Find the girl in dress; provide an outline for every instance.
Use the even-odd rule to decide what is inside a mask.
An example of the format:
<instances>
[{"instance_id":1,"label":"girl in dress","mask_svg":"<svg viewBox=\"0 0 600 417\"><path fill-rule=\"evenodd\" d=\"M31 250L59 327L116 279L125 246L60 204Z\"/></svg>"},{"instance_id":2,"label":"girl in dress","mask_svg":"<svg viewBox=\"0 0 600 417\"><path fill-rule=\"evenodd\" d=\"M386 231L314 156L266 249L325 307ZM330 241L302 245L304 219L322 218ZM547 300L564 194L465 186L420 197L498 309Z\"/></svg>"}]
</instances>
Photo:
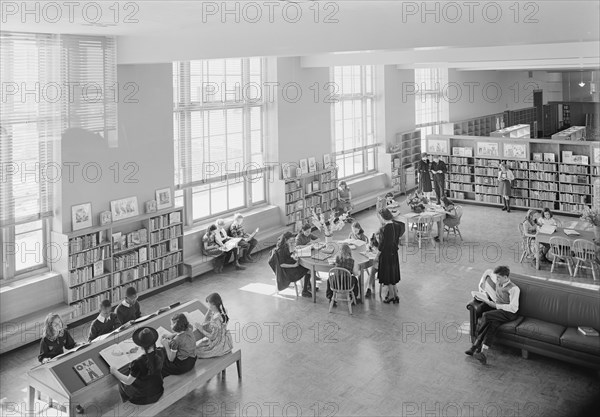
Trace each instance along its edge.
<instances>
[{"instance_id":1,"label":"girl in dress","mask_svg":"<svg viewBox=\"0 0 600 417\"><path fill-rule=\"evenodd\" d=\"M430 163L427 153L423 153L421 161L418 162L416 168L418 175L418 194L424 193L429 199L432 191L432 183L430 169Z\"/></svg>"},{"instance_id":2,"label":"girl in dress","mask_svg":"<svg viewBox=\"0 0 600 417\"><path fill-rule=\"evenodd\" d=\"M546 208L543 209L542 213L542 217L538 218L538 224L541 226L548 225L557 227L557 221L553 218L553 214L550 209L546 207Z\"/></svg>"},{"instance_id":3,"label":"girl in dress","mask_svg":"<svg viewBox=\"0 0 600 417\"><path fill-rule=\"evenodd\" d=\"M505 163L500 163L500 169L498 173L498 192L501 197L503 201L503 206L502 211L506 211L510 214L510 201L512 182L514 179L514 175L510 169L508 169Z\"/></svg>"},{"instance_id":4,"label":"girl in dress","mask_svg":"<svg viewBox=\"0 0 600 417\"><path fill-rule=\"evenodd\" d=\"M338 185L338 204L337 209L340 213L339 214L350 212L352 209L351 199L352 197L350 189L345 181L340 181Z\"/></svg>"},{"instance_id":5,"label":"girl in dress","mask_svg":"<svg viewBox=\"0 0 600 417\"><path fill-rule=\"evenodd\" d=\"M217 230L217 226L214 224L209 227L207 231L203 237L204 248L206 255L210 256L214 256L214 272L218 274L222 272L224 264L224 258L225 256L222 247L217 243L216 238Z\"/></svg>"},{"instance_id":6,"label":"girl in dress","mask_svg":"<svg viewBox=\"0 0 600 417\"><path fill-rule=\"evenodd\" d=\"M73 338L65 328L63 322L58 314L51 313L46 316L42 340L40 343L40 352L38 356L38 360L43 363L44 363L64 352L64 348L71 349L75 347L75 343Z\"/></svg>"},{"instance_id":7,"label":"girl in dress","mask_svg":"<svg viewBox=\"0 0 600 417\"><path fill-rule=\"evenodd\" d=\"M195 327L205 336L196 343L196 356L199 358L209 358L221 356L230 353L233 347L231 336L227 329L227 324L229 319L221 298L218 293L212 293L206 298L209 308L202 323L196 323Z\"/></svg>"},{"instance_id":8,"label":"girl in dress","mask_svg":"<svg viewBox=\"0 0 600 417\"><path fill-rule=\"evenodd\" d=\"M343 243L340 248L339 254L336 257L334 266L346 269L352 274L352 282L354 286L353 291L355 299L357 303L361 303L361 301L358 297L359 293L359 285L356 276L359 272L354 260L352 254L351 250L348 244ZM333 291L330 286L329 279L327 285L327 289L326 296L329 301L333 296ZM336 306L336 302L334 300L334 307Z\"/></svg>"},{"instance_id":9,"label":"girl in dress","mask_svg":"<svg viewBox=\"0 0 600 417\"><path fill-rule=\"evenodd\" d=\"M351 227L351 231L349 235L348 239L360 240L366 242L364 243L368 243L368 237L366 236L364 231L359 223L360 222L354 222Z\"/></svg>"},{"instance_id":10,"label":"girl in dress","mask_svg":"<svg viewBox=\"0 0 600 417\"><path fill-rule=\"evenodd\" d=\"M168 335L163 335L161 339L161 343L166 353L167 359L164 364L162 371L163 378L170 375L177 375L185 373L194 368L196 360L195 352L196 346L196 342L192 327L183 313L177 313L171 319L171 330L176 333Z\"/></svg>"}]
</instances>

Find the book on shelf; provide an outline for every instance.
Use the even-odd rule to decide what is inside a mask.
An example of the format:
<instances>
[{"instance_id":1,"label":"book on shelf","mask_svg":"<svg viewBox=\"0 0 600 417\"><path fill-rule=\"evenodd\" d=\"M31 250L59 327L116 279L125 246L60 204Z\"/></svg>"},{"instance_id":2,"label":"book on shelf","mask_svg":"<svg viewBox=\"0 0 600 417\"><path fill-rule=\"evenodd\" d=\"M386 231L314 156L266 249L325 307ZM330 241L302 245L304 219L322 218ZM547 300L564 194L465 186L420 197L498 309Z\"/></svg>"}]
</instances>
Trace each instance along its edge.
<instances>
[{"instance_id":1,"label":"book on shelf","mask_svg":"<svg viewBox=\"0 0 600 417\"><path fill-rule=\"evenodd\" d=\"M544 162L555 162L555 154L553 153L545 153L543 154L544 160Z\"/></svg>"},{"instance_id":2,"label":"book on shelf","mask_svg":"<svg viewBox=\"0 0 600 417\"><path fill-rule=\"evenodd\" d=\"M148 238L147 229L143 228L138 231L139 233L140 244L145 244L148 242Z\"/></svg>"},{"instance_id":3,"label":"book on shelf","mask_svg":"<svg viewBox=\"0 0 600 417\"><path fill-rule=\"evenodd\" d=\"M102 260L95 262L93 266L93 276L96 277L102 275L104 272L104 264Z\"/></svg>"},{"instance_id":4,"label":"book on shelf","mask_svg":"<svg viewBox=\"0 0 600 417\"><path fill-rule=\"evenodd\" d=\"M141 247L138 252L139 263L144 262L148 259L147 254L147 248L145 247Z\"/></svg>"},{"instance_id":5,"label":"book on shelf","mask_svg":"<svg viewBox=\"0 0 600 417\"><path fill-rule=\"evenodd\" d=\"M94 361L94 360L90 358L73 366L73 368L85 384L88 385L100 379L104 374L102 371Z\"/></svg>"},{"instance_id":6,"label":"book on shelf","mask_svg":"<svg viewBox=\"0 0 600 417\"><path fill-rule=\"evenodd\" d=\"M169 223L170 225L174 224L182 222L181 221L181 215L180 211L176 211L169 214Z\"/></svg>"},{"instance_id":7,"label":"book on shelf","mask_svg":"<svg viewBox=\"0 0 600 417\"><path fill-rule=\"evenodd\" d=\"M113 250L116 251L120 251L121 249L121 238L122 232L112 233L112 238Z\"/></svg>"},{"instance_id":8,"label":"book on shelf","mask_svg":"<svg viewBox=\"0 0 600 417\"><path fill-rule=\"evenodd\" d=\"M169 241L169 250L170 252L177 251L179 248L178 242L178 238L174 238Z\"/></svg>"},{"instance_id":9,"label":"book on shelf","mask_svg":"<svg viewBox=\"0 0 600 417\"><path fill-rule=\"evenodd\" d=\"M586 336L598 337L600 334L598 331L591 327L585 326L579 326L578 329L579 332Z\"/></svg>"}]
</instances>

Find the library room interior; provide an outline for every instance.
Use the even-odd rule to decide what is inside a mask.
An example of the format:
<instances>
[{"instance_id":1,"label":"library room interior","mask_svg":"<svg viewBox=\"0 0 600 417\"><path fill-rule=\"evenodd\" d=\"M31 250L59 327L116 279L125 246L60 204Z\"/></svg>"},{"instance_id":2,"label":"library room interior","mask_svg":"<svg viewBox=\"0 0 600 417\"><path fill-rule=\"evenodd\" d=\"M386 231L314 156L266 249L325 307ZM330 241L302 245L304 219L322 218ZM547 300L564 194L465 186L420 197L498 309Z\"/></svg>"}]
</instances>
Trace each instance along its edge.
<instances>
[{"instance_id":1,"label":"library room interior","mask_svg":"<svg viewBox=\"0 0 600 417\"><path fill-rule=\"evenodd\" d=\"M1 92L0 143L0 415L8 416L590 416L600 408L600 3L596 1L431 2L381 1L171 1L61 2L1 0L0 45Z\"/></svg>"}]
</instances>

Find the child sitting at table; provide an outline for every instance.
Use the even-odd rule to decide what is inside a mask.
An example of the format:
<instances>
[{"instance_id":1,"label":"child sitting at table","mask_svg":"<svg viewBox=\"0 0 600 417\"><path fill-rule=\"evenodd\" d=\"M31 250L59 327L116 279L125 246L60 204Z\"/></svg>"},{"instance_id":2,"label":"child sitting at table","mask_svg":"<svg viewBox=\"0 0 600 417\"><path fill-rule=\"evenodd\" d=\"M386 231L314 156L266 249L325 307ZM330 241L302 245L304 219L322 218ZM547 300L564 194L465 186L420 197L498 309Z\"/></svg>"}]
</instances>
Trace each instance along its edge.
<instances>
[{"instance_id":1,"label":"child sitting at table","mask_svg":"<svg viewBox=\"0 0 600 417\"><path fill-rule=\"evenodd\" d=\"M550 209L546 207L547 208L544 208L542 212L542 216L537 219L537 223L541 226L548 225L556 227L558 225L556 221L553 217L553 214Z\"/></svg>"},{"instance_id":2,"label":"child sitting at table","mask_svg":"<svg viewBox=\"0 0 600 417\"><path fill-rule=\"evenodd\" d=\"M65 348L67 349L71 349L75 347L74 339L64 327L62 320L58 314L49 313L45 320L42 339L40 343L40 352L38 356L38 360L43 363L47 362L51 359L63 353Z\"/></svg>"},{"instance_id":3,"label":"child sitting at table","mask_svg":"<svg viewBox=\"0 0 600 417\"><path fill-rule=\"evenodd\" d=\"M370 298L373 291L374 294L375 288L375 276L377 275L379 263L379 256L378 241L374 232L368 242L368 251L374 255L372 261L373 263L369 275L369 281L367 286L367 290L365 294L365 298Z\"/></svg>"},{"instance_id":4,"label":"child sitting at table","mask_svg":"<svg viewBox=\"0 0 600 417\"><path fill-rule=\"evenodd\" d=\"M194 368L196 360L195 350L196 346L196 342L192 327L183 313L177 313L171 319L171 330L176 334L162 335L161 339L161 343L166 353L166 358L161 373L163 378L170 375L179 375L187 372Z\"/></svg>"},{"instance_id":5,"label":"child sitting at table","mask_svg":"<svg viewBox=\"0 0 600 417\"><path fill-rule=\"evenodd\" d=\"M119 304L115 310L117 316L119 321L123 324L131 323L134 320L141 317L141 310L139 302L137 300L137 290L133 287L128 287L126 290L125 299Z\"/></svg>"},{"instance_id":6,"label":"child sitting at table","mask_svg":"<svg viewBox=\"0 0 600 417\"><path fill-rule=\"evenodd\" d=\"M357 303L363 302L358 298L359 292L359 287L358 280L356 276L359 272L352 255L351 249L347 243L343 243L340 248L340 250L335 260L334 267L343 268L347 270L352 274L353 292ZM331 301L333 295L333 291L331 288L329 280L328 279L327 285L326 298ZM337 304L334 300L334 308Z\"/></svg>"},{"instance_id":7,"label":"child sitting at table","mask_svg":"<svg viewBox=\"0 0 600 417\"><path fill-rule=\"evenodd\" d=\"M360 223L355 221L356 222L352 223L351 230L348 239L360 240L365 242L366 244L369 240L361 226Z\"/></svg>"},{"instance_id":8,"label":"child sitting at table","mask_svg":"<svg viewBox=\"0 0 600 417\"><path fill-rule=\"evenodd\" d=\"M318 240L318 237L312 234L312 227L309 223L302 225L302 230L296 235L295 242L296 246L305 246L309 244L314 240Z\"/></svg>"},{"instance_id":9,"label":"child sitting at table","mask_svg":"<svg viewBox=\"0 0 600 417\"><path fill-rule=\"evenodd\" d=\"M99 315L93 323L90 329L88 340L90 342L102 335L110 333L120 327L121 323L116 314L111 311L111 304L109 300L106 299L101 302Z\"/></svg>"},{"instance_id":10,"label":"child sitting at table","mask_svg":"<svg viewBox=\"0 0 600 417\"><path fill-rule=\"evenodd\" d=\"M198 358L209 358L222 356L231 352L233 347L231 336L227 329L227 324L229 319L221 298L218 293L211 293L206 299L209 308L206 313L203 323L195 323L195 328L202 333L203 337L196 344L196 354Z\"/></svg>"}]
</instances>

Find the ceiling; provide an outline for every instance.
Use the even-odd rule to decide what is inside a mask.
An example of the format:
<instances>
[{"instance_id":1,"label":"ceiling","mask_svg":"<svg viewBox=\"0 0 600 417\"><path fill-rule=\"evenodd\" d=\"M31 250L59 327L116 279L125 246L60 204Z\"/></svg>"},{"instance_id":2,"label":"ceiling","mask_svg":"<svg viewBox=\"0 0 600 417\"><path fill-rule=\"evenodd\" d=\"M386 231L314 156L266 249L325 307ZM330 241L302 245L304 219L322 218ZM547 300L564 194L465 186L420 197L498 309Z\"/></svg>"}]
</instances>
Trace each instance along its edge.
<instances>
[{"instance_id":1,"label":"ceiling","mask_svg":"<svg viewBox=\"0 0 600 417\"><path fill-rule=\"evenodd\" d=\"M360 0L274 2L262 1L169 1L156 0L131 2L90 2L73 2L77 5L70 10L65 2L24 2L2 1L2 30L47 33L63 33L118 36L118 60L120 64L166 62L177 60L248 56L303 56L303 66L321 66L344 63L381 63L398 65L401 69L437 64L465 70L520 69L574 70L600 67L600 3L596 0L585 1L493 2L419 2Z\"/></svg>"}]
</instances>

